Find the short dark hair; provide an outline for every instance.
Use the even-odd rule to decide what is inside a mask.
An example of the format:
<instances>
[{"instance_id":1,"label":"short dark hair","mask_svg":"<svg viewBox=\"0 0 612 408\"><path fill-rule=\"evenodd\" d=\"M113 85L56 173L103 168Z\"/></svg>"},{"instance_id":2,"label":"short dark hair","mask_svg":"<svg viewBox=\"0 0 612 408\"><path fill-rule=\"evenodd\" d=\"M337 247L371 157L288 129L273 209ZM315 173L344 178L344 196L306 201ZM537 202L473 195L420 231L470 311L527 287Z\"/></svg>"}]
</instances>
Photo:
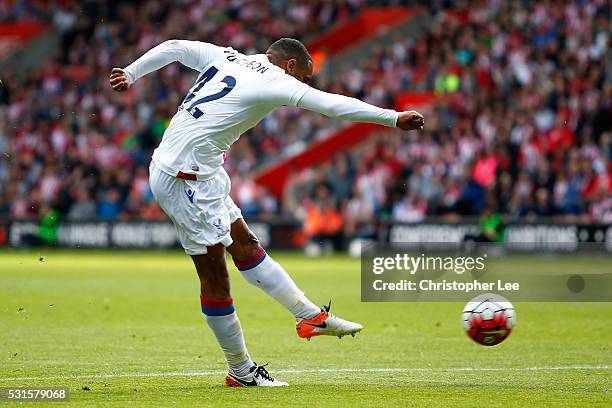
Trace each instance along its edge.
<instances>
[{"instance_id":1,"label":"short dark hair","mask_svg":"<svg viewBox=\"0 0 612 408\"><path fill-rule=\"evenodd\" d=\"M291 38L282 38L271 44L266 52L268 54L273 54L277 55L285 60L294 59L300 64L306 64L304 65L312 64L312 58L307 49L301 41Z\"/></svg>"}]
</instances>

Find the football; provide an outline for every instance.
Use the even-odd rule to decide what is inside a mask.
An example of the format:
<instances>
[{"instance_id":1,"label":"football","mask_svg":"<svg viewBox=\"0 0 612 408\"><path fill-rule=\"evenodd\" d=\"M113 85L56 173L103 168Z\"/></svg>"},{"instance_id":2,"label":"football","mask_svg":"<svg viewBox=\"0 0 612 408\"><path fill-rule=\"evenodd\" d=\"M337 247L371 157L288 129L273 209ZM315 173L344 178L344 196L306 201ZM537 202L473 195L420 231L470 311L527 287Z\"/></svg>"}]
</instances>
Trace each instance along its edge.
<instances>
[{"instance_id":1,"label":"football","mask_svg":"<svg viewBox=\"0 0 612 408\"><path fill-rule=\"evenodd\" d=\"M482 345L489 346L493 346L498 344L505 340L510 334L516 322L516 315L512 304L505 298L499 295L490 293L488 294L478 295L468 302L463 311L463 327L467 334L476 342Z\"/></svg>"}]
</instances>

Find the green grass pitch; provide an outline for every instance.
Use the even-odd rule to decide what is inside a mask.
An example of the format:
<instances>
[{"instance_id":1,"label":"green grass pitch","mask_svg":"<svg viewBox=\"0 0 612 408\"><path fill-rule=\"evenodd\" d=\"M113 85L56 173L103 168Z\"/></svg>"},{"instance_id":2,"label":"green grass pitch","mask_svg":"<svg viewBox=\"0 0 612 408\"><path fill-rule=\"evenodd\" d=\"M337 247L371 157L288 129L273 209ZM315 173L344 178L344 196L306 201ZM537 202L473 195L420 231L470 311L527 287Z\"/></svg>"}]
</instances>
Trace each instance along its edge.
<instances>
[{"instance_id":1,"label":"green grass pitch","mask_svg":"<svg viewBox=\"0 0 612 408\"><path fill-rule=\"evenodd\" d=\"M0 252L0 387L69 387L70 402L85 406L205 406L485 406L612 405L612 303L515 303L518 327L503 344L489 348L475 344L463 333L460 322L463 303L360 303L359 261L342 256L308 259L297 253L272 252L313 300L322 305L332 299L332 312L365 325L363 332L354 338L315 338L309 342L297 338L292 317L265 294L248 285L232 266L233 295L251 354L258 363L270 362L269 371L292 386L280 389L227 388L223 385L225 364L222 355L199 311L198 284L190 259L181 252L80 252L42 250L26 252Z\"/></svg>"}]
</instances>

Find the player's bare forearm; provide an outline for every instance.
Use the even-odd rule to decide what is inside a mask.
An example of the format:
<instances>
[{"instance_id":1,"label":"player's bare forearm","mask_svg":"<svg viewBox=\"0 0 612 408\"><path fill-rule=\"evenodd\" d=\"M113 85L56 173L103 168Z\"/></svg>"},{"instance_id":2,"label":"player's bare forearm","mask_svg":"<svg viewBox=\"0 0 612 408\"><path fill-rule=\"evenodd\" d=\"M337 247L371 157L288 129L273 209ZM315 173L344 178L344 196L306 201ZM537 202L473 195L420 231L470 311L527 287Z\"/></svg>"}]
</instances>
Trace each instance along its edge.
<instances>
[{"instance_id":1,"label":"player's bare forearm","mask_svg":"<svg viewBox=\"0 0 612 408\"><path fill-rule=\"evenodd\" d=\"M109 80L111 86L113 90L120 92L126 91L129 87L129 83L126 74L123 69L119 68L113 68L111 72Z\"/></svg>"},{"instance_id":2,"label":"player's bare forearm","mask_svg":"<svg viewBox=\"0 0 612 408\"><path fill-rule=\"evenodd\" d=\"M399 113L396 126L401 129L406 131L413 130L418 130L423 129L424 125L424 117L419 113L415 111L405 111Z\"/></svg>"}]
</instances>

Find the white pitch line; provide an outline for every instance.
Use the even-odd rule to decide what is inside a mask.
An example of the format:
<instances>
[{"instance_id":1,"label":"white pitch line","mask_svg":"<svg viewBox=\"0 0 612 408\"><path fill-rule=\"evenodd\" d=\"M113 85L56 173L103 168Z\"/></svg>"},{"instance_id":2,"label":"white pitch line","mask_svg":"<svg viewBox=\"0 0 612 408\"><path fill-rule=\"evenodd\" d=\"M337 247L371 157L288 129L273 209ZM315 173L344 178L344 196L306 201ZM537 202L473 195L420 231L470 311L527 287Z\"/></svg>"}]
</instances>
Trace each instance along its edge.
<instances>
[{"instance_id":1,"label":"white pitch line","mask_svg":"<svg viewBox=\"0 0 612 408\"><path fill-rule=\"evenodd\" d=\"M273 373L297 374L318 373L376 373L399 372L470 372L493 371L510 371L515 372L538 371L581 370L611 370L612 366L606 365L573 365L571 366L552 366L530 367L481 367L427 368L335 368L309 369L285 369L273 370ZM16 381L82 379L130 378L147 377L194 377L220 375L226 374L226 371L202 371L200 372L176 372L154 373L124 373L83 375L16 377L0 378L0 381Z\"/></svg>"}]
</instances>

